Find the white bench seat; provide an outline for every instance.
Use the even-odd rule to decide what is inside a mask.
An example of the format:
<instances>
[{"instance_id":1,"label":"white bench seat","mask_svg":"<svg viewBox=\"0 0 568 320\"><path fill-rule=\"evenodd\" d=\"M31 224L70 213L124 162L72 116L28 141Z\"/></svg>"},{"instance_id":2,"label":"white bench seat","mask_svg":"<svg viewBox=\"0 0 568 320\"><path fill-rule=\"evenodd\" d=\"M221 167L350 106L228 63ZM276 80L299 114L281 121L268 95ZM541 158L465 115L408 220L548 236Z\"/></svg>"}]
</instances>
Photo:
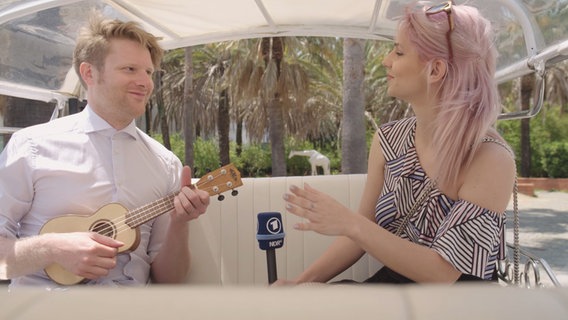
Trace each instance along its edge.
<instances>
[{"instance_id":1,"label":"white bench seat","mask_svg":"<svg viewBox=\"0 0 568 320\"><path fill-rule=\"evenodd\" d=\"M235 198L228 193L223 201L217 201L214 197L207 213L191 223L190 234L190 245L192 252L192 271L188 278L188 282L198 284L241 285L264 285L268 283L267 277L266 252L259 249L256 237L258 213L272 211L282 213L285 236L284 246L276 251L278 278L292 278L298 275L318 257L328 246L333 241L333 237L323 236L313 232L296 231L292 226L301 219L285 212L282 196L292 184L301 185L305 182L318 189L330 194L341 203L355 211L357 210L366 179L366 174L345 175L300 176L267 178L243 178L243 186L238 189L239 193ZM375 272L379 267L379 262L365 256L353 266L334 279L347 279L364 280Z\"/></svg>"}]
</instances>

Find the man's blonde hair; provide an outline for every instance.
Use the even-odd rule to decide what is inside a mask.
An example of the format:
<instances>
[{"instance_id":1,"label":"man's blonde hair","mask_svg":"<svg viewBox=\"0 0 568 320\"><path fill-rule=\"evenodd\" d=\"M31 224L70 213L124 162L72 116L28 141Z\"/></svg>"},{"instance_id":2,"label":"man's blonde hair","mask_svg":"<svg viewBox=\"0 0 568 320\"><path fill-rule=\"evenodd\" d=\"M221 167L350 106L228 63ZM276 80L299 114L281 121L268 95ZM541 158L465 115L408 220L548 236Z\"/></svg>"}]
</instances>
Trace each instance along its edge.
<instances>
[{"instance_id":1,"label":"man's blonde hair","mask_svg":"<svg viewBox=\"0 0 568 320\"><path fill-rule=\"evenodd\" d=\"M131 21L126 22L118 20L108 19L104 19L98 12L93 12L89 20L89 25L81 29L76 44L73 57L73 66L80 79L82 84L86 89L86 85L81 77L79 68L82 62L87 62L93 65L100 70L104 67L104 62L109 50L110 41L114 39L125 39L135 41L148 49L150 53L153 65L156 70L160 69L160 65L163 55L163 50L158 43L159 38L143 30L138 23Z\"/></svg>"}]
</instances>

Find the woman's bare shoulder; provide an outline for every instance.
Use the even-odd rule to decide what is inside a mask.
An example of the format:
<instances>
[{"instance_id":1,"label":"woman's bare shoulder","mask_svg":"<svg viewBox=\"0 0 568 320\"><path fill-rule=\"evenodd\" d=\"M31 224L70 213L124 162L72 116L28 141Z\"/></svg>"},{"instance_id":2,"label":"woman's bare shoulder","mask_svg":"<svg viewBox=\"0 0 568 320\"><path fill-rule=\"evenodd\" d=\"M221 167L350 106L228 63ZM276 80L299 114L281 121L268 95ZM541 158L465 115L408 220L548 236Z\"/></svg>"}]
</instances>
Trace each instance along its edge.
<instances>
[{"instance_id":1,"label":"woman's bare shoulder","mask_svg":"<svg viewBox=\"0 0 568 320\"><path fill-rule=\"evenodd\" d=\"M516 167L514 157L509 148L497 143L482 143L476 152L472 161L466 170L463 183L459 192L459 197L485 208L498 212L504 212L510 199L512 193L516 175Z\"/></svg>"}]
</instances>

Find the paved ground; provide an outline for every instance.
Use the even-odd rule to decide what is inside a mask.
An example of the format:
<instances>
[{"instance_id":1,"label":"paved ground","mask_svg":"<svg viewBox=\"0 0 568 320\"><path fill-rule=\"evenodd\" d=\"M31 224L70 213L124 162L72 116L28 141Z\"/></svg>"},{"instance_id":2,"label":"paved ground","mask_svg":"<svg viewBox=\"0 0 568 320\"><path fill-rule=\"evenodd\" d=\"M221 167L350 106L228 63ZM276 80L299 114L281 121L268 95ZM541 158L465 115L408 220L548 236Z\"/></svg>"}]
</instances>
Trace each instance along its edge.
<instances>
[{"instance_id":1,"label":"paved ground","mask_svg":"<svg viewBox=\"0 0 568 320\"><path fill-rule=\"evenodd\" d=\"M545 260L549 265L562 285L568 287L568 192L545 192L537 191L535 197L519 194L520 229L519 238L522 249L527 251ZM509 204L507 226L507 242L513 242L513 227L512 200ZM545 285L552 285L545 275L544 270L541 270L541 276ZM523 271L524 263L519 270ZM512 251L509 252L512 257Z\"/></svg>"}]
</instances>

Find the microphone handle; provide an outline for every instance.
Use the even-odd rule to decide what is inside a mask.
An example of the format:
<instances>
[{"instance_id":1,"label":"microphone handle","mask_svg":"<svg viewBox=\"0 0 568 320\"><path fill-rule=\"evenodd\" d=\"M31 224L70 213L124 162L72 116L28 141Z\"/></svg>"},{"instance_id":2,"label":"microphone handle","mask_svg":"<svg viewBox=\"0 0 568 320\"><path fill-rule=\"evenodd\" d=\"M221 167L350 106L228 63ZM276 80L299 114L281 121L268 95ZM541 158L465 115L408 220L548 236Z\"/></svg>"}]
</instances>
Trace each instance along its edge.
<instances>
[{"instance_id":1,"label":"microphone handle","mask_svg":"<svg viewBox=\"0 0 568 320\"><path fill-rule=\"evenodd\" d=\"M266 252L267 264L268 280L269 284L270 284L274 283L277 279L277 269L275 251L274 249L267 249Z\"/></svg>"}]
</instances>

